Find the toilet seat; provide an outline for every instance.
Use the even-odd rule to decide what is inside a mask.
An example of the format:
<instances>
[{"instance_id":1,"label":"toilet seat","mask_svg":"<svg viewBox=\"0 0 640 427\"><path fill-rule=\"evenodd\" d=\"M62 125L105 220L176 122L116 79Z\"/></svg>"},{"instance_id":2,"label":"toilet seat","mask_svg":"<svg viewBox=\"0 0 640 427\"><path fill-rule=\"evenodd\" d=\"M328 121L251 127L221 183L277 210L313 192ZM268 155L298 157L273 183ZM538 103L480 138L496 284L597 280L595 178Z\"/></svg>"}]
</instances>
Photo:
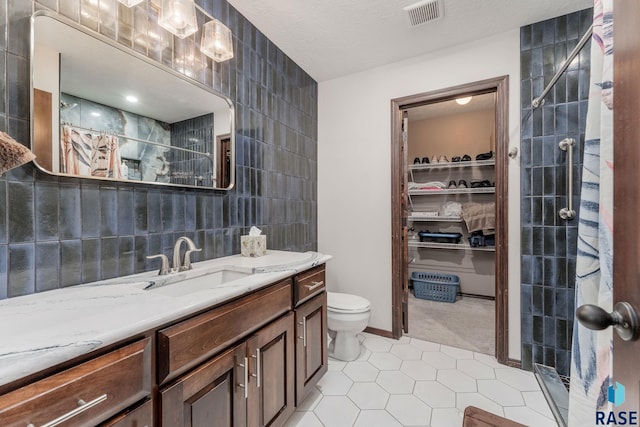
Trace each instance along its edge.
<instances>
[{"instance_id":1,"label":"toilet seat","mask_svg":"<svg viewBox=\"0 0 640 427\"><path fill-rule=\"evenodd\" d=\"M327 310L336 313L362 313L370 310L370 302L364 298L356 295L332 292L328 292L327 299Z\"/></svg>"}]
</instances>

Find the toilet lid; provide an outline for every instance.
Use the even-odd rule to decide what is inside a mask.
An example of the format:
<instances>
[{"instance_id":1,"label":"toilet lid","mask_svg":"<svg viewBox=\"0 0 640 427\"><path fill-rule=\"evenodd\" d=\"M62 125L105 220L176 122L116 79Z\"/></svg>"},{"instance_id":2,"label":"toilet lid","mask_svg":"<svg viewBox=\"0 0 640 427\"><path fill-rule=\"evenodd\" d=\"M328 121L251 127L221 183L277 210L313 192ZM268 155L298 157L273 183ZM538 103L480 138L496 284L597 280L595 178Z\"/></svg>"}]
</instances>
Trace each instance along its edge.
<instances>
[{"instance_id":1,"label":"toilet lid","mask_svg":"<svg viewBox=\"0 0 640 427\"><path fill-rule=\"evenodd\" d=\"M329 311L357 313L368 311L370 308L370 302L364 298L356 295L332 292L328 292L328 301L327 305Z\"/></svg>"}]
</instances>

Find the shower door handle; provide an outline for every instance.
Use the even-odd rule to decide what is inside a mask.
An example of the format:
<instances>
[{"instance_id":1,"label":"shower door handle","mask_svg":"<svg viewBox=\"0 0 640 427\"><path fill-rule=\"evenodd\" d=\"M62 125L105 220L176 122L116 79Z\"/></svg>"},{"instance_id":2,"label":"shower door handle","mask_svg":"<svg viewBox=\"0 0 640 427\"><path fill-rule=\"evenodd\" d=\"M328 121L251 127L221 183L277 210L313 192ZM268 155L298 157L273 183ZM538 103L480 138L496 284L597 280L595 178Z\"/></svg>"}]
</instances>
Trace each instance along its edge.
<instances>
[{"instance_id":1,"label":"shower door handle","mask_svg":"<svg viewBox=\"0 0 640 427\"><path fill-rule=\"evenodd\" d=\"M576 316L579 322L584 326L593 330L603 330L610 326L613 326L621 339L625 341L637 341L639 329L637 312L631 304L627 302L618 302L615 306L613 312L608 313L603 309L595 305L588 304L578 307L576 311Z\"/></svg>"}]
</instances>

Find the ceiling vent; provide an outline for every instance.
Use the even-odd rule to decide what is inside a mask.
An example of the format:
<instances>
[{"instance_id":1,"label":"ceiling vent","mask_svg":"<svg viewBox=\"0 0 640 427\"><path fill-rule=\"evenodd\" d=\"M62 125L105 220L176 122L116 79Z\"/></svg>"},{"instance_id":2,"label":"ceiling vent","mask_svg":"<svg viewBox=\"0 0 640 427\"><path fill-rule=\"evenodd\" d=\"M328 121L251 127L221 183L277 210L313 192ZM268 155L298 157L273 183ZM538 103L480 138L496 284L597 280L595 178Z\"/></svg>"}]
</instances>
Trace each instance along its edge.
<instances>
[{"instance_id":1,"label":"ceiling vent","mask_svg":"<svg viewBox=\"0 0 640 427\"><path fill-rule=\"evenodd\" d=\"M418 26L423 24L441 19L443 16L443 9L441 0L423 0L408 6L404 7L404 10L407 14L412 27Z\"/></svg>"}]
</instances>

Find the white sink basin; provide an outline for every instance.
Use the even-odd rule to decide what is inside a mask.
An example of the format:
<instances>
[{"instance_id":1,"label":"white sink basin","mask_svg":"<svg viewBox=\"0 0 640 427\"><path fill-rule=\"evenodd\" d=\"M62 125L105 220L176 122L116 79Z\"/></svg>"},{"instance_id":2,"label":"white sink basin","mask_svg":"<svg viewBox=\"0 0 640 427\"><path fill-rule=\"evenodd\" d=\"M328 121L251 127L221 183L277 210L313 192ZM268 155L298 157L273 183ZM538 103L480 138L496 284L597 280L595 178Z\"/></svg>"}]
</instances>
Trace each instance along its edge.
<instances>
[{"instance_id":1,"label":"white sink basin","mask_svg":"<svg viewBox=\"0 0 640 427\"><path fill-rule=\"evenodd\" d=\"M203 272L197 276L199 272L195 271L196 276L189 275L185 276L177 275L173 277L169 276L166 280L159 280L151 282L143 289L147 291L168 296L181 297L192 293L214 288L239 280L251 275L251 273L230 269L223 268L215 270Z\"/></svg>"}]
</instances>

